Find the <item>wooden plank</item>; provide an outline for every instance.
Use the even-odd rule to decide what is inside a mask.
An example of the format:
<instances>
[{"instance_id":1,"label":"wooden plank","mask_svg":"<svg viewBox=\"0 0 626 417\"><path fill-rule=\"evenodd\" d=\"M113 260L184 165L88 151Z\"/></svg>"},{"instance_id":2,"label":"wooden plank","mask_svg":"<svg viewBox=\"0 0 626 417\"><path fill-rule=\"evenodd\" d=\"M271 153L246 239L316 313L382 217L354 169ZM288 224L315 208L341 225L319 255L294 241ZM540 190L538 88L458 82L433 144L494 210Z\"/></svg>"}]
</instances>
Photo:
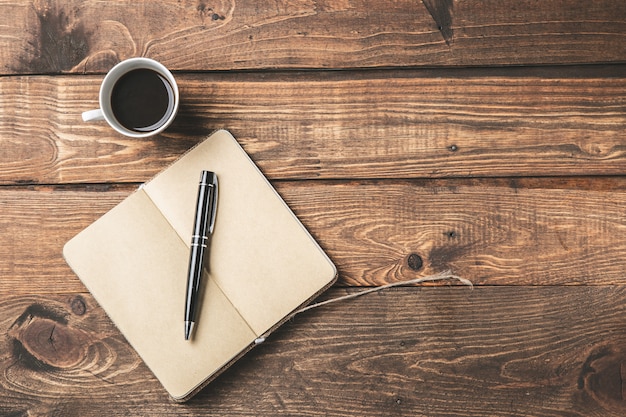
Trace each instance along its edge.
<instances>
[{"instance_id":1,"label":"wooden plank","mask_svg":"<svg viewBox=\"0 0 626 417\"><path fill-rule=\"evenodd\" d=\"M5 415L75 415L88 416L181 415L339 415L458 416L517 415L622 416L626 411L624 397L626 287L479 287L472 290L465 287L411 288L395 289L312 310L295 317L183 407L169 402L163 389L88 294L20 296L0 300L0 411ZM346 290L330 290L328 297L343 295Z\"/></svg>"},{"instance_id":2,"label":"wooden plank","mask_svg":"<svg viewBox=\"0 0 626 417\"><path fill-rule=\"evenodd\" d=\"M322 183L302 182L279 184L278 190L337 264L342 282L351 285L370 285L401 281L450 269L455 273L482 285L617 285L625 283L621 259L626 248L625 178L614 179L542 180L405 181L344 182Z\"/></svg>"},{"instance_id":3,"label":"wooden plank","mask_svg":"<svg viewBox=\"0 0 626 417\"><path fill-rule=\"evenodd\" d=\"M3 243L0 247L0 276L2 280L0 287L0 298L10 294L37 294L43 289L65 293L85 291L85 288L71 271L62 257L62 249L65 243L81 230L125 198L137 187L88 186L79 191L67 190L59 190L43 187L22 189L0 188L0 234L3 238Z\"/></svg>"},{"instance_id":4,"label":"wooden plank","mask_svg":"<svg viewBox=\"0 0 626 417\"><path fill-rule=\"evenodd\" d=\"M610 0L587 2L568 0L558 2L453 0L395 1L293 2L262 4L252 0L207 2L203 0L174 0L119 2L50 1L18 2L3 0L0 4L0 71L4 74L74 72L103 72L120 60L134 56L148 56L159 60L174 70L217 70L275 68L326 68L558 64L623 62L626 55L626 7L623 2Z\"/></svg>"},{"instance_id":5,"label":"wooden plank","mask_svg":"<svg viewBox=\"0 0 626 417\"><path fill-rule=\"evenodd\" d=\"M151 139L130 139L119 136L104 123L82 123L80 112L96 107L100 76L0 77L0 139L3 149L0 155L0 182L5 184L30 183L145 181L217 128L228 128L271 179L316 178L417 178L481 176L622 175L626 160L626 80L623 66L532 70L395 71L274 73L179 74L183 107L173 126L166 133Z\"/></svg>"},{"instance_id":6,"label":"wooden plank","mask_svg":"<svg viewBox=\"0 0 626 417\"><path fill-rule=\"evenodd\" d=\"M626 283L624 253L626 249L626 177L570 180L473 180L350 182L276 182L277 189L338 266L341 284L361 286L401 281L450 269L479 285L622 285ZM87 190L81 188L53 188L39 187L34 189L0 188L0 230L4 240L0 248L1 294L32 294L46 288L65 293L83 292L84 288L62 259L62 248L65 242L128 195L135 187Z\"/></svg>"}]
</instances>

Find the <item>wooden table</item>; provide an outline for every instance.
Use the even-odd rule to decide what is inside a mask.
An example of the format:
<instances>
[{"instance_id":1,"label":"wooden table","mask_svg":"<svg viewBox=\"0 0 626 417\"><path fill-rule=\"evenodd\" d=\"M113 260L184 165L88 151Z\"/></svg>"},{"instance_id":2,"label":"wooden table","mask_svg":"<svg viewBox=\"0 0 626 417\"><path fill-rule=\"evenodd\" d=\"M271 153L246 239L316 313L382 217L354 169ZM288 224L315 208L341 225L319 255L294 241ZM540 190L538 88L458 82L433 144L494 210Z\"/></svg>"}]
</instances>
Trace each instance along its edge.
<instances>
[{"instance_id":1,"label":"wooden table","mask_svg":"<svg viewBox=\"0 0 626 417\"><path fill-rule=\"evenodd\" d=\"M258 2L252 1L159 0L126 2L58 1L0 2L0 279L0 416L310 415L505 416L622 416L626 414L626 127L626 1L578 2L443 0ZM451 282L395 288L299 314L187 404L175 404L61 258L64 243L209 134L222 127L231 131L340 269L339 282L323 298L337 297L366 287L407 280L448 270L474 282L474 289ZM80 112L97 107L97 92L104 73L118 61L135 56L151 56L175 71L183 103L173 127L148 141L123 138L103 123L82 123Z\"/></svg>"}]
</instances>

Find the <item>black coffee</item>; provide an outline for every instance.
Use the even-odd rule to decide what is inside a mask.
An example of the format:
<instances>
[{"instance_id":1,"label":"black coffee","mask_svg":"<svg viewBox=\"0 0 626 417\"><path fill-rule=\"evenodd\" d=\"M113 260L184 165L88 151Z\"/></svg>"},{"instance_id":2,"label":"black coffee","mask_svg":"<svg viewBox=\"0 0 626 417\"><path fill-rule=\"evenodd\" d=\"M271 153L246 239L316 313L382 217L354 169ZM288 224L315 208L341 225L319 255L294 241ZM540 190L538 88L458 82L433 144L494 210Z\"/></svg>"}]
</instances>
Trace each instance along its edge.
<instances>
[{"instance_id":1,"label":"black coffee","mask_svg":"<svg viewBox=\"0 0 626 417\"><path fill-rule=\"evenodd\" d=\"M127 129L139 132L146 132L155 130L164 125L174 111L174 94L173 89L168 80L155 71L148 69L136 69L124 74L116 83L113 88L111 98L111 105L113 113L118 122Z\"/></svg>"}]
</instances>

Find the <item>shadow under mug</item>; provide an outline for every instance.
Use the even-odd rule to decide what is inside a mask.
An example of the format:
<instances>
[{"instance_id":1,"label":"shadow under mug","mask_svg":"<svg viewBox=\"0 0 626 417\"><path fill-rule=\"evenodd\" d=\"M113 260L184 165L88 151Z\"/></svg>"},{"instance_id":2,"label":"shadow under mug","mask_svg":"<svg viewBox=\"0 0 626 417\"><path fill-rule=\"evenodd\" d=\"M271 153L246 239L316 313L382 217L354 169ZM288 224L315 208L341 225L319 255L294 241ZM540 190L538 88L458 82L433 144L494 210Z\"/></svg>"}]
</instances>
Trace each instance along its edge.
<instances>
[{"instance_id":1,"label":"shadow under mug","mask_svg":"<svg viewBox=\"0 0 626 417\"><path fill-rule=\"evenodd\" d=\"M166 129L175 118L179 105L179 92L177 84L171 72L159 62L148 58L139 57L125 60L118 63L107 73L101 85L99 93L99 102L100 108L82 113L83 121L105 120L110 126L118 132L129 137L139 138L151 136L159 133Z\"/></svg>"}]
</instances>

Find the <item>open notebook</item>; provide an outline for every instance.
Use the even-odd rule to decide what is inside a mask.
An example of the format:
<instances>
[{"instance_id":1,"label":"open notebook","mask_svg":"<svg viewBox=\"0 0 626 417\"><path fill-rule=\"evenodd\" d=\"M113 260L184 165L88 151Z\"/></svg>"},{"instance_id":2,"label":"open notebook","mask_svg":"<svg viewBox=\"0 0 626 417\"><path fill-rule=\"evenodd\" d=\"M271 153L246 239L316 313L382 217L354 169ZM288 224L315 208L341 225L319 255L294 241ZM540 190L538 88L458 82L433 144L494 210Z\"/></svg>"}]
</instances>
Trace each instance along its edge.
<instances>
[{"instance_id":1,"label":"open notebook","mask_svg":"<svg viewBox=\"0 0 626 417\"><path fill-rule=\"evenodd\" d=\"M266 335L290 317L293 312L310 301L335 281L337 273L333 264L229 132L221 130L210 136L68 242L64 248L64 258L175 401L185 401L251 348L257 339ZM204 271L205 288L192 341L184 341L183 320L186 280L199 176L202 169L216 172L220 185L217 216L208 256L208 270Z\"/></svg>"}]
</instances>

